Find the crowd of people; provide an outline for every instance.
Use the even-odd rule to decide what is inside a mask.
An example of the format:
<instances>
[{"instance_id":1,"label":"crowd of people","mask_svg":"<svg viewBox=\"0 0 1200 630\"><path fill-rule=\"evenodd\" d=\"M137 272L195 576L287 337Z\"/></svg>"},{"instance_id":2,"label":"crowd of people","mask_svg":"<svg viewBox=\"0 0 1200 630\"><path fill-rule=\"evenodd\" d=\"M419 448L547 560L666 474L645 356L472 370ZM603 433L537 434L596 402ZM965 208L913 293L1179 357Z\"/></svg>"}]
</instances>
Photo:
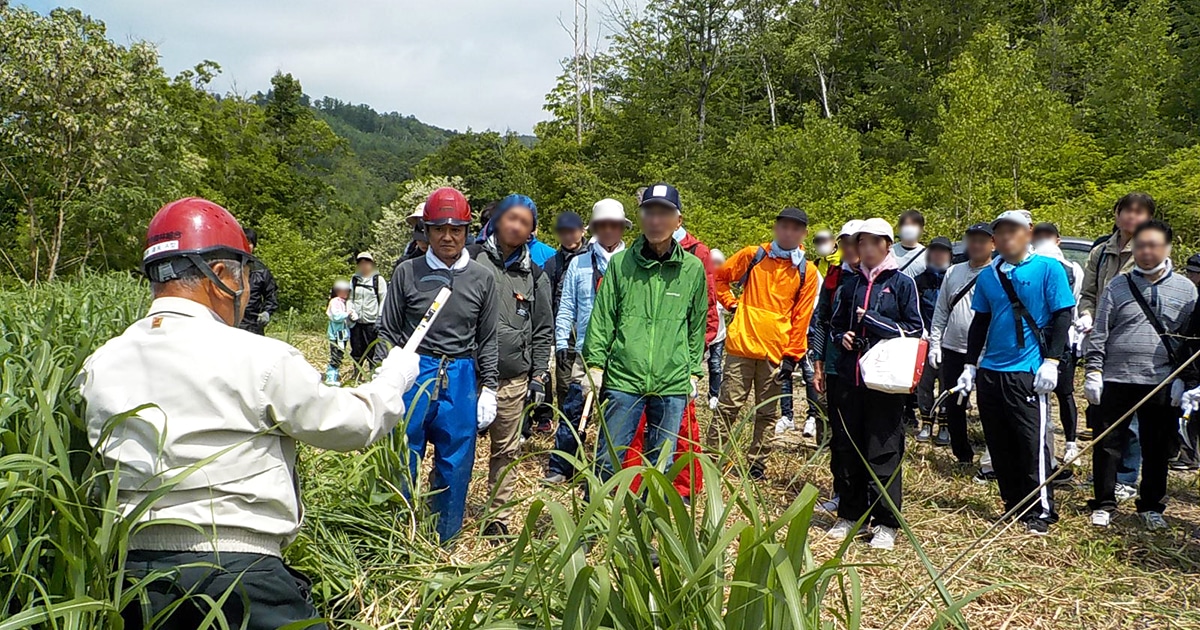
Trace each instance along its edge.
<instances>
[{"instance_id":1,"label":"crowd of people","mask_svg":"<svg viewBox=\"0 0 1200 630\"><path fill-rule=\"evenodd\" d=\"M1136 510L1147 529L1163 529L1168 469L1196 467L1197 427L1188 418L1200 404L1200 373L1188 366L1200 336L1196 307L1200 254L1177 274L1171 259L1172 232L1146 194L1132 193L1116 201L1113 232L1096 241L1083 267L1065 257L1058 228L1013 209L955 235L924 240L925 216L912 209L896 222L872 216L814 232L808 253L810 217L800 208L783 208L774 219L772 239L724 256L687 232L680 192L659 182L638 191L637 228L615 198L596 201L588 221L571 211L554 218L558 250L537 240L538 206L518 193L486 206L475 238L472 208L461 191L439 188L407 219L415 235L385 281L368 251L357 255L354 278L334 283L327 308L330 361L323 376L292 347L262 334L276 307L274 280L253 257L254 235L217 204L194 198L168 203L151 222L143 265L155 298L148 315L91 355L80 378L93 445L121 476L120 499L130 517L147 522L132 538L127 566L141 576L159 575L150 603L127 615L134 628L143 613L193 614L173 603L185 592L219 587L198 561L265 568L236 604L256 628L314 616L303 579L281 563L280 549L298 533L302 513L295 470L297 441L337 450L360 449L403 425L413 481L432 445L429 504L440 540L452 541L463 528L478 439L488 438L490 499L481 533L492 539L505 538L516 505L514 464L531 429L554 433L543 481L550 485L572 484L586 465L602 480L636 462L668 468L680 453L704 450L727 467L744 457L750 479L768 480L774 436L795 430L829 448L833 488L823 507L836 516L829 537L865 536L877 550L894 548L904 501L902 468L908 436L948 448L968 476L998 486L1005 513L1034 535L1046 535L1058 518L1051 478L1068 476L1085 440L1094 437L1091 524L1107 528L1120 502L1137 496ZM904 387L883 384L870 364L882 348L915 351L916 361L891 360ZM220 472L181 479L150 512L138 506L164 474L178 474L190 465ZM987 444L978 461L967 431L972 393ZM1079 430L1073 383L1082 363L1087 427ZM694 463L674 483L686 497L702 490ZM1051 424L1051 395L1056 397L1065 445L1060 459ZM796 418L793 391L800 384L807 404L802 422ZM346 348L359 371L352 380L340 377ZM704 431L696 412L697 398L713 413ZM133 408L141 409L115 427L108 424ZM734 438L748 421L749 444ZM583 448L593 426L596 448Z\"/></svg>"}]
</instances>

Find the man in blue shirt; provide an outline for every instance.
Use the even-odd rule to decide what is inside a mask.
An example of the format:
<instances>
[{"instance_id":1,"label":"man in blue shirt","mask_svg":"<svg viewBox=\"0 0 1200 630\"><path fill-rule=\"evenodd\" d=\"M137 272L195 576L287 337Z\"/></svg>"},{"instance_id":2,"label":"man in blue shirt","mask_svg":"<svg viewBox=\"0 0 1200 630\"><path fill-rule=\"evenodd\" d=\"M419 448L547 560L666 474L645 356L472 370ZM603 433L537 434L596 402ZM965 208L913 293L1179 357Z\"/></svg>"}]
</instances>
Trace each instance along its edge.
<instances>
[{"instance_id":1,"label":"man in blue shirt","mask_svg":"<svg viewBox=\"0 0 1200 630\"><path fill-rule=\"evenodd\" d=\"M967 364L957 382L965 393L978 386L977 400L986 438L1006 511L1012 511L1032 535L1046 535L1049 525L1057 521L1051 486L1044 484L1053 467L1053 444L1048 440L1049 408L1047 395L1057 387L1059 352L1046 352L1047 348L1065 348L1075 300L1062 265L1053 258L1037 255L1031 252L1032 218L1026 210L1004 211L993 223L995 246L1000 256L978 276L971 305L976 314L968 332ZM1031 501L1024 499L1037 489Z\"/></svg>"}]
</instances>

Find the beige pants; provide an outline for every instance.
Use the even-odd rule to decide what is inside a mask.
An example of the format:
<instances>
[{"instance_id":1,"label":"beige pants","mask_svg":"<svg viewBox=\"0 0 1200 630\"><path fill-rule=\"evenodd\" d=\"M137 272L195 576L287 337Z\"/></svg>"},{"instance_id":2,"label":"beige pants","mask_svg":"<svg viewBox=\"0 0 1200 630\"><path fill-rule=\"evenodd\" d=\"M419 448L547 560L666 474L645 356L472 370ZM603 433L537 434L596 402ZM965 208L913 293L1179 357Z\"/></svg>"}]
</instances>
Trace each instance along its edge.
<instances>
[{"instance_id":1,"label":"beige pants","mask_svg":"<svg viewBox=\"0 0 1200 630\"><path fill-rule=\"evenodd\" d=\"M494 495L491 504L492 515L491 520L506 521L512 512L511 507L504 507L511 500L515 483L514 469L509 468L516 460L519 454L521 439L521 430L528 387L528 377L522 376L509 379L502 379L497 390L497 417L488 430L490 440L489 481Z\"/></svg>"},{"instance_id":2,"label":"beige pants","mask_svg":"<svg viewBox=\"0 0 1200 630\"><path fill-rule=\"evenodd\" d=\"M571 382L575 382L580 384L582 388L582 392L585 399L588 394L591 390L591 382L588 377L587 370L581 356L578 356L572 366L571 373Z\"/></svg>"},{"instance_id":3,"label":"beige pants","mask_svg":"<svg viewBox=\"0 0 1200 630\"><path fill-rule=\"evenodd\" d=\"M753 392L755 402L753 434L748 456L749 462L765 466L771 449L769 441L773 434L776 417L777 402L781 394L781 386L771 378L773 368L768 361L750 359L727 353L724 368L724 372L716 414L709 425L708 440L710 448L717 452L722 452L729 441L729 433L735 420Z\"/></svg>"}]
</instances>

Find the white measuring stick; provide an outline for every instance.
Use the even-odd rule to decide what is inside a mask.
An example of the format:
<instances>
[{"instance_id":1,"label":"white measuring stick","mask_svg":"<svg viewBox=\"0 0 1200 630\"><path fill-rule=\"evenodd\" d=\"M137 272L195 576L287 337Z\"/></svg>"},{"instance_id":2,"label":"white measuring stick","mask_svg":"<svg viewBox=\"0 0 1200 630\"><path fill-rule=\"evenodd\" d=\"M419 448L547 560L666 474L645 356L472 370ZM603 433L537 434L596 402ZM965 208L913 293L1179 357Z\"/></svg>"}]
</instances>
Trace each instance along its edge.
<instances>
[{"instance_id":1,"label":"white measuring stick","mask_svg":"<svg viewBox=\"0 0 1200 630\"><path fill-rule=\"evenodd\" d=\"M451 295L451 289L448 287L442 287L434 299L429 308L403 347L406 351L415 352L427 333L432 324L443 306Z\"/></svg>"},{"instance_id":2,"label":"white measuring stick","mask_svg":"<svg viewBox=\"0 0 1200 630\"><path fill-rule=\"evenodd\" d=\"M581 415L581 420L578 431L582 439L582 435L586 429L590 415L594 400L594 391L589 391L585 399L583 409Z\"/></svg>"}]
</instances>

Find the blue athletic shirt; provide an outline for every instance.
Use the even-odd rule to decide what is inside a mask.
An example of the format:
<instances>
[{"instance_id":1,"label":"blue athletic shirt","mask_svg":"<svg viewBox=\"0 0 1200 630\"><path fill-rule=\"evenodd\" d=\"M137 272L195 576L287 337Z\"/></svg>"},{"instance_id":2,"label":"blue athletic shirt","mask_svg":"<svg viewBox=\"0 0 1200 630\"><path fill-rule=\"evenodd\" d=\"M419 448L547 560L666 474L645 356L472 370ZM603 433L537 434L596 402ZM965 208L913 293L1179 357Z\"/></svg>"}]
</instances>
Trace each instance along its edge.
<instances>
[{"instance_id":1,"label":"blue athletic shirt","mask_svg":"<svg viewBox=\"0 0 1200 630\"><path fill-rule=\"evenodd\" d=\"M1012 267L998 256L988 269L978 274L971 308L978 313L991 313L986 346L978 367L995 371L1035 373L1043 361L1035 332L1025 322L1021 322L1026 344L1023 350L1018 347L1011 304L996 274L1007 273L1020 300L1033 317L1039 330L1049 326L1052 313L1075 306L1073 293L1061 262L1049 257L1030 253L1020 264L1005 273L1000 269Z\"/></svg>"}]
</instances>

